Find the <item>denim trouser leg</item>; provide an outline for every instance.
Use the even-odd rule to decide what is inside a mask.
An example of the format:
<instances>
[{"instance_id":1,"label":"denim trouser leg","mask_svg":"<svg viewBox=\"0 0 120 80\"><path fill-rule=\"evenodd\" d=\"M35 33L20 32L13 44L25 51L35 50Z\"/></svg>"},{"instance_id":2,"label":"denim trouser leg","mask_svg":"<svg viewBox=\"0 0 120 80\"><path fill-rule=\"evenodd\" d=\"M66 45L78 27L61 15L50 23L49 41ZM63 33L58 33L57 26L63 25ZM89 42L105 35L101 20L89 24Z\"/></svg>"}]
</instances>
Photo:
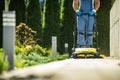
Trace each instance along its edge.
<instances>
[{"instance_id":1,"label":"denim trouser leg","mask_svg":"<svg viewBox=\"0 0 120 80\"><path fill-rule=\"evenodd\" d=\"M94 16L89 16L88 21L88 25L86 29L87 29L86 36L86 43L87 45L91 45L92 47L93 43L93 26L95 22L95 20Z\"/></svg>"},{"instance_id":2,"label":"denim trouser leg","mask_svg":"<svg viewBox=\"0 0 120 80\"><path fill-rule=\"evenodd\" d=\"M86 38L86 44L90 46L92 46L93 42L93 36L91 35L87 35Z\"/></svg>"},{"instance_id":3,"label":"denim trouser leg","mask_svg":"<svg viewBox=\"0 0 120 80\"><path fill-rule=\"evenodd\" d=\"M85 44L84 29L85 29L85 21L82 16L77 16L77 32L78 30L77 39L77 44L79 48L80 46Z\"/></svg>"},{"instance_id":4,"label":"denim trouser leg","mask_svg":"<svg viewBox=\"0 0 120 80\"><path fill-rule=\"evenodd\" d=\"M83 16L78 16L77 19L77 28L78 32L77 39L77 44L79 48L81 45L86 45L84 44L91 45L93 44L93 26L95 21L94 16L82 15ZM84 34L86 31L86 41L85 39L85 35Z\"/></svg>"}]
</instances>

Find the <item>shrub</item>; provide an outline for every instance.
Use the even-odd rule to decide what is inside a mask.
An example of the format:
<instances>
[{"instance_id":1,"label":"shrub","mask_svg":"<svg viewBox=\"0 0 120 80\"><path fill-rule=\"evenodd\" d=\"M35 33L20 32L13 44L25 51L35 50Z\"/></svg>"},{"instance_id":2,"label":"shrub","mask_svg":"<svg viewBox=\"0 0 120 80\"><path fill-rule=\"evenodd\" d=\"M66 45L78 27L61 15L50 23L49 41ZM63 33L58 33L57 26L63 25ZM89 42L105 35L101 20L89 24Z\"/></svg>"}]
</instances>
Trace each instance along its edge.
<instances>
[{"instance_id":1,"label":"shrub","mask_svg":"<svg viewBox=\"0 0 120 80\"><path fill-rule=\"evenodd\" d=\"M6 56L4 60L3 51L4 50L0 49L0 75L4 70L5 72L8 68L8 62Z\"/></svg>"},{"instance_id":2,"label":"shrub","mask_svg":"<svg viewBox=\"0 0 120 80\"><path fill-rule=\"evenodd\" d=\"M39 55L35 53L32 53L27 56L24 56L23 59L25 60L24 65L24 67L31 66L35 65L40 64L51 62L51 59L48 57L44 57Z\"/></svg>"},{"instance_id":3,"label":"shrub","mask_svg":"<svg viewBox=\"0 0 120 80\"><path fill-rule=\"evenodd\" d=\"M20 46L23 45L23 46L30 45L35 45L35 42L34 37L36 34L36 32L34 31L25 24L24 23L20 23L16 28L16 46L22 47Z\"/></svg>"},{"instance_id":4,"label":"shrub","mask_svg":"<svg viewBox=\"0 0 120 80\"><path fill-rule=\"evenodd\" d=\"M23 55L21 54L17 54L19 55L15 55L15 62L14 60L15 64L15 67L18 68L22 68L25 61L23 58Z\"/></svg>"},{"instance_id":5,"label":"shrub","mask_svg":"<svg viewBox=\"0 0 120 80\"><path fill-rule=\"evenodd\" d=\"M49 53L48 53L46 49L41 47L42 46L36 45L34 47L34 52L42 56L48 56Z\"/></svg>"},{"instance_id":6,"label":"shrub","mask_svg":"<svg viewBox=\"0 0 120 80\"><path fill-rule=\"evenodd\" d=\"M16 55L21 54L26 55L30 54L33 50L33 47L31 45L28 45L20 47L16 46L16 51L15 49Z\"/></svg>"},{"instance_id":7,"label":"shrub","mask_svg":"<svg viewBox=\"0 0 120 80\"><path fill-rule=\"evenodd\" d=\"M23 47L20 47L16 46L15 51L15 52L17 55L20 54L24 54L25 52L25 51Z\"/></svg>"},{"instance_id":8,"label":"shrub","mask_svg":"<svg viewBox=\"0 0 120 80\"><path fill-rule=\"evenodd\" d=\"M69 58L69 54L67 52L66 54L60 55L57 56L57 60L61 60L68 59Z\"/></svg>"},{"instance_id":9,"label":"shrub","mask_svg":"<svg viewBox=\"0 0 120 80\"><path fill-rule=\"evenodd\" d=\"M24 53L26 55L30 54L33 50L33 47L31 45L27 45L24 49L25 50Z\"/></svg>"}]
</instances>

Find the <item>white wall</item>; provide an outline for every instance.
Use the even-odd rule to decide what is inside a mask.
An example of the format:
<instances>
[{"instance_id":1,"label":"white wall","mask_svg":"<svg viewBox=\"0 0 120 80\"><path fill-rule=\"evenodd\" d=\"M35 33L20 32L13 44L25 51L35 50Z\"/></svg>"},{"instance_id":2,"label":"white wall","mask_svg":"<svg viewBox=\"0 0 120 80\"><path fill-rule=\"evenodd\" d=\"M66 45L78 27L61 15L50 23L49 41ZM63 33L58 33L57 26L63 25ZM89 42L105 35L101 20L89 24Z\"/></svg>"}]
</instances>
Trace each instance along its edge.
<instances>
[{"instance_id":1,"label":"white wall","mask_svg":"<svg viewBox=\"0 0 120 80\"><path fill-rule=\"evenodd\" d=\"M116 0L114 3L113 7L111 8L110 15L110 56L114 58L120 58L120 0Z\"/></svg>"}]
</instances>

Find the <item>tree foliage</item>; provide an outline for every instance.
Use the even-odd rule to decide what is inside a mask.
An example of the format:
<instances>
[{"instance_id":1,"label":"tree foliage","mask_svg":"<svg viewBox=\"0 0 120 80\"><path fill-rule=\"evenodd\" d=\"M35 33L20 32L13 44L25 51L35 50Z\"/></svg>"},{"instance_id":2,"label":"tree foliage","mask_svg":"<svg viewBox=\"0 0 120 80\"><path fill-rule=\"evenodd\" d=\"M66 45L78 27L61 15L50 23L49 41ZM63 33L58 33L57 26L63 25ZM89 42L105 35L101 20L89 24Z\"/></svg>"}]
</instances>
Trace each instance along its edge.
<instances>
[{"instance_id":1,"label":"tree foliage","mask_svg":"<svg viewBox=\"0 0 120 80\"><path fill-rule=\"evenodd\" d=\"M9 9L11 11L15 10L16 12L16 25L19 25L19 23L24 22L25 22L25 4L24 0L10 0Z\"/></svg>"},{"instance_id":2,"label":"tree foliage","mask_svg":"<svg viewBox=\"0 0 120 80\"><path fill-rule=\"evenodd\" d=\"M60 42L60 46L59 44L60 48L60 52L61 50L63 53L64 49L64 44L67 43L68 43L69 47L69 50L70 52L73 46L73 30L75 26L75 15L74 17L75 13L72 7L72 0L62 0L63 5L62 6L62 13L61 11L62 17L62 24L61 31Z\"/></svg>"},{"instance_id":3,"label":"tree foliage","mask_svg":"<svg viewBox=\"0 0 120 80\"><path fill-rule=\"evenodd\" d=\"M42 40L42 27L41 16L41 12L39 0L29 0L29 3L27 7L27 16L26 14L27 18L27 25L33 29L33 30L37 32L37 34L35 38L36 38L38 44L41 44Z\"/></svg>"},{"instance_id":4,"label":"tree foliage","mask_svg":"<svg viewBox=\"0 0 120 80\"><path fill-rule=\"evenodd\" d=\"M109 18L111 6L112 6L112 0L111 1L101 0L101 4L100 8L98 12L97 21L97 28L99 33L98 38L99 38L98 42L101 54L102 53L106 53L104 54L109 55L109 26L110 26L109 22L110 18Z\"/></svg>"},{"instance_id":5,"label":"tree foliage","mask_svg":"<svg viewBox=\"0 0 120 80\"><path fill-rule=\"evenodd\" d=\"M60 0L45 0L45 7L44 9L45 13L43 13L45 18L44 24L44 29L43 29L42 28L41 13L40 5L39 0L26 0L29 2L27 6L27 15L25 12L25 0L11 0L10 2L9 9L11 10L15 10L16 12L16 22L17 26L20 22L26 22L27 24L30 27L35 31L37 31L36 39L38 40L37 43L41 44L41 42L43 42L45 47L51 47L51 37L53 36L57 36L58 38L58 48L60 52L64 52L64 43L68 43L69 45L69 51L71 50L73 43L73 31L75 23L75 14L72 7L72 1L74 0L62 0L62 10L60 14ZM97 29L99 33L99 37L98 35L99 40L99 44L100 52L105 53L108 55L109 53L109 17L109 12L111 8L111 7L115 0L108 0L110 1L104 0L99 0L101 1L101 5L99 11L96 13L98 14L96 18L97 18ZM2 25L2 12L4 8L4 0L1 0L0 3L0 47L2 47L2 30L3 32ZM43 31L44 33L43 40L42 37L42 29ZM25 19L26 15L27 17L26 21L25 20ZM60 18L61 19L61 23L60 20ZM60 17L61 15L61 18Z\"/></svg>"},{"instance_id":6,"label":"tree foliage","mask_svg":"<svg viewBox=\"0 0 120 80\"><path fill-rule=\"evenodd\" d=\"M2 46L2 29L3 31L2 22L2 12L4 9L4 0L1 0L0 3L0 49Z\"/></svg>"},{"instance_id":7,"label":"tree foliage","mask_svg":"<svg viewBox=\"0 0 120 80\"><path fill-rule=\"evenodd\" d=\"M59 37L60 31L59 33L60 27L60 9L59 0L45 0L45 19L44 34L43 40L44 42L44 46L48 48L51 47L51 37L53 36L57 36L57 39L59 43Z\"/></svg>"}]
</instances>

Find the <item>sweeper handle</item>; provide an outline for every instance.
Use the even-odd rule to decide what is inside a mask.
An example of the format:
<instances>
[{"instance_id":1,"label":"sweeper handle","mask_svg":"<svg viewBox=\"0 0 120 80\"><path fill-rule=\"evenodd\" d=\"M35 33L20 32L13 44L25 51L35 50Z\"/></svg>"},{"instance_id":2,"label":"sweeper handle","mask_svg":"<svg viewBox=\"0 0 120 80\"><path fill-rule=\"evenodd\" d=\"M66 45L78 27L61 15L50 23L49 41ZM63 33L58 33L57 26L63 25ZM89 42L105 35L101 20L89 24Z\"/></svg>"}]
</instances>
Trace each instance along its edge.
<instances>
[{"instance_id":1,"label":"sweeper handle","mask_svg":"<svg viewBox=\"0 0 120 80\"><path fill-rule=\"evenodd\" d=\"M88 15L90 14L86 12L82 12L81 16L82 15Z\"/></svg>"},{"instance_id":2,"label":"sweeper handle","mask_svg":"<svg viewBox=\"0 0 120 80\"><path fill-rule=\"evenodd\" d=\"M87 12L82 12L81 15L77 15L77 16L86 15L91 15ZM92 15L92 16L96 16L94 15L96 14Z\"/></svg>"}]
</instances>

